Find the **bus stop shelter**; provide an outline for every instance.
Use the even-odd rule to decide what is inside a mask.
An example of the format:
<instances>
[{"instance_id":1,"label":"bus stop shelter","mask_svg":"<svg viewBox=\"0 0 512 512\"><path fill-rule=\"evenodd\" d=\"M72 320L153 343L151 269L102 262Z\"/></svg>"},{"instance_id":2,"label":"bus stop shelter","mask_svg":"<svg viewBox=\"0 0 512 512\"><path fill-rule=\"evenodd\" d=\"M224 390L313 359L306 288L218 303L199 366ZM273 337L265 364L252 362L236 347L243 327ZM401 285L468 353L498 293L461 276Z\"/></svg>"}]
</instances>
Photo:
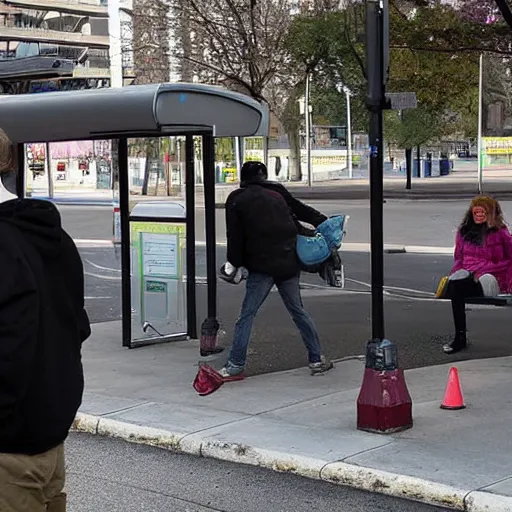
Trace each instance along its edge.
<instances>
[{"instance_id":1,"label":"bus stop shelter","mask_svg":"<svg viewBox=\"0 0 512 512\"><path fill-rule=\"evenodd\" d=\"M159 217L152 216L150 220L156 222L182 222L186 227L186 332L181 334L197 339L195 241L195 159L194 136L202 136L204 184L207 281L207 320L217 323L217 280L215 208L215 160L214 137L240 137L267 136L269 129L269 112L267 107L244 95L213 86L180 83L166 84L139 85L118 89L104 89L6 96L0 97L0 126L18 148L17 196L25 197L25 144L86 140L101 140L110 139L118 141L119 197L121 224L122 320L123 345L128 347L170 340L174 337L163 332L134 345L132 333L132 265L130 233L132 219L129 209L128 139L186 136L185 159L186 195L184 215L178 218L166 213ZM139 216L136 221L149 220Z\"/></svg>"}]
</instances>

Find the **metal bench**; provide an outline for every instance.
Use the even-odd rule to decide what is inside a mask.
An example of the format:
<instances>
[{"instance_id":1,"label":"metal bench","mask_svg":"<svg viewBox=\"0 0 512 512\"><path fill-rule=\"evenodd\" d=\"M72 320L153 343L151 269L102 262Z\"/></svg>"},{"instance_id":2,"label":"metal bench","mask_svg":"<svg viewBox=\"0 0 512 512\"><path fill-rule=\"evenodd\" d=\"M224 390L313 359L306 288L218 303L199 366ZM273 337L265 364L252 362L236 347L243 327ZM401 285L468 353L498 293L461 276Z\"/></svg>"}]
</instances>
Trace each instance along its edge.
<instances>
[{"instance_id":1,"label":"metal bench","mask_svg":"<svg viewBox=\"0 0 512 512\"><path fill-rule=\"evenodd\" d=\"M502 307L512 306L512 295L508 294L502 294L495 297L477 297L469 298L465 300L466 304L479 305L499 306Z\"/></svg>"}]
</instances>

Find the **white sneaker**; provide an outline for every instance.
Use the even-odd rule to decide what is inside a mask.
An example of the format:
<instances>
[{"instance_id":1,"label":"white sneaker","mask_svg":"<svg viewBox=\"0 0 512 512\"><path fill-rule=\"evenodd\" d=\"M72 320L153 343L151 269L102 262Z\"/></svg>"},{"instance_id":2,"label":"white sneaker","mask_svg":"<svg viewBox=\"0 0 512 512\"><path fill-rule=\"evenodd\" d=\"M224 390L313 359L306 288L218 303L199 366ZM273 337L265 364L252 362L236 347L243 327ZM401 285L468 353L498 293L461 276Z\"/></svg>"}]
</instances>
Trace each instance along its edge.
<instances>
[{"instance_id":1,"label":"white sneaker","mask_svg":"<svg viewBox=\"0 0 512 512\"><path fill-rule=\"evenodd\" d=\"M316 363L311 363L309 364L309 368L311 372L311 375L316 375L324 373L334 368L334 364L326 357L322 355L321 357L321 361Z\"/></svg>"}]
</instances>

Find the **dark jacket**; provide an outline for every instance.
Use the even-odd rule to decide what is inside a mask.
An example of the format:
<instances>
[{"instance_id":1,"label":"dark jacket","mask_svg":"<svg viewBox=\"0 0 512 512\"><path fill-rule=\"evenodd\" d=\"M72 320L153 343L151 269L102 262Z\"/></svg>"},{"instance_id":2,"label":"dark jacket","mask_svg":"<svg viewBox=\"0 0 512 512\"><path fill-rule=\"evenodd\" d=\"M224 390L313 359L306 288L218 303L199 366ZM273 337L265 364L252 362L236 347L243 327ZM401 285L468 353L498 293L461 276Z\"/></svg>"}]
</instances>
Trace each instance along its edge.
<instances>
[{"instance_id":1,"label":"dark jacket","mask_svg":"<svg viewBox=\"0 0 512 512\"><path fill-rule=\"evenodd\" d=\"M265 181L242 183L240 188L230 194L226 202L227 252L227 260L236 267L244 266L251 272L263 273L278 279L288 279L301 272L296 254L296 239L301 227L298 221L303 221L316 227L327 218L311 207L294 198L290 192L280 183Z\"/></svg>"},{"instance_id":2,"label":"dark jacket","mask_svg":"<svg viewBox=\"0 0 512 512\"><path fill-rule=\"evenodd\" d=\"M82 262L74 242L62 229L60 216L55 206L48 202L28 199L7 201L0 206L0 451L32 455L44 452L64 442L82 399L84 384L80 345L90 336L90 325L84 306L84 278Z\"/></svg>"}]
</instances>

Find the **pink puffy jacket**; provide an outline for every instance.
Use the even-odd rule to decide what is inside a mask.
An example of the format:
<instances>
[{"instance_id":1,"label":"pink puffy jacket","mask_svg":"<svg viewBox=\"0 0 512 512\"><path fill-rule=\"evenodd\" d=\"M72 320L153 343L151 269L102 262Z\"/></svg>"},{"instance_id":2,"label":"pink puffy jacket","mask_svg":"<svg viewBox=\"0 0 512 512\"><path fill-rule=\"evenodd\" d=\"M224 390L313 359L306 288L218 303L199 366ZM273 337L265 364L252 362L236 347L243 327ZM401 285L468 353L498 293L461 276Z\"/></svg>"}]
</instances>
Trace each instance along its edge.
<instances>
[{"instance_id":1,"label":"pink puffy jacket","mask_svg":"<svg viewBox=\"0 0 512 512\"><path fill-rule=\"evenodd\" d=\"M488 234L482 245L476 245L464 240L460 233L457 233L454 257L455 261L451 273L463 269L474 273L477 278L484 274L492 274L498 281L501 293L512 293L512 236L506 227L498 231Z\"/></svg>"}]
</instances>

